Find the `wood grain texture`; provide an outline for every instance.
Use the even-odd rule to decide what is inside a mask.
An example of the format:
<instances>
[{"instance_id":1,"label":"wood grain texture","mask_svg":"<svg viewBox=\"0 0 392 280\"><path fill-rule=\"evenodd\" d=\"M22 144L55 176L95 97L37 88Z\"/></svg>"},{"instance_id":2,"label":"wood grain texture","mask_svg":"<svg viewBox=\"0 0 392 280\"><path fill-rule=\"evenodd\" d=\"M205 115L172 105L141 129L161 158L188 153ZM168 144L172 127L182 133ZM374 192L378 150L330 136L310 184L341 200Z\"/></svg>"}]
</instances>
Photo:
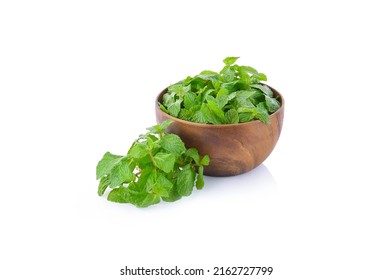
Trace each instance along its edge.
<instances>
[{"instance_id":1,"label":"wood grain texture","mask_svg":"<svg viewBox=\"0 0 392 280\"><path fill-rule=\"evenodd\" d=\"M198 149L201 155L209 154L211 160L209 166L205 167L204 174L211 176L231 176L241 174L249 171L261 164L270 154L274 148L279 138L283 124L284 114L284 100L281 94L277 91L270 87L281 103L281 108L270 116L270 124L265 124L258 120L239 124L227 124L223 125L203 124L186 121L171 116L162 111L159 107L158 102L162 102L162 95L167 92L167 88L162 91L157 97L155 107L156 115L156 119L159 123L167 119L175 121L166 131L180 136L184 142L187 148L194 147Z\"/></svg>"}]
</instances>

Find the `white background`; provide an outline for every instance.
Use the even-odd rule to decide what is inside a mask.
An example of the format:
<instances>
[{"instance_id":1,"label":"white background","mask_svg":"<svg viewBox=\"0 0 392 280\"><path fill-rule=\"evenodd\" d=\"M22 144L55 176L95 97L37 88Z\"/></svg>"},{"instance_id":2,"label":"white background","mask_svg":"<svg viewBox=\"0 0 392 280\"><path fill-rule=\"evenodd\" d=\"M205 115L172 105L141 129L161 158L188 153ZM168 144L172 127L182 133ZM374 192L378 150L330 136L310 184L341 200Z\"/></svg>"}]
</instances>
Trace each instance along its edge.
<instances>
[{"instance_id":1,"label":"white background","mask_svg":"<svg viewBox=\"0 0 392 280\"><path fill-rule=\"evenodd\" d=\"M203 268L212 270L214 266L273 266L275 270L270 279L392 279L391 206L391 81L392 67L391 19L388 1L125 1L0 1L0 112L1 132L0 159L1 181L0 279L161 279L165 277L120 277L120 269L125 266ZM145 209L112 203L96 194L95 166L105 152L124 154L136 137L155 122L154 99L163 88L189 75L194 75L204 69L219 70L225 56L240 56L238 63L255 67L269 76L269 84L281 92L286 100L285 120L281 137L273 153L261 166L244 175L228 178L207 177L205 189L174 203L164 203ZM199 279L217 279L222 277L204 276Z\"/></svg>"}]
</instances>

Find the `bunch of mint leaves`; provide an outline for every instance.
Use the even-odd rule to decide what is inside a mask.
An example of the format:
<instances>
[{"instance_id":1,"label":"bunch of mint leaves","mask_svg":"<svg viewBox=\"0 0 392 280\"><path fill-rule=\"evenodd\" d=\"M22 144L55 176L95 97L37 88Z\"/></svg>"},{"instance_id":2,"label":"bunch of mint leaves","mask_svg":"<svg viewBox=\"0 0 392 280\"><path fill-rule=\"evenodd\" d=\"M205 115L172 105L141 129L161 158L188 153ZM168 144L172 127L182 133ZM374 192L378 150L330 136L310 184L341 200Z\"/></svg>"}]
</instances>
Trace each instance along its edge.
<instances>
[{"instance_id":1,"label":"bunch of mint leaves","mask_svg":"<svg viewBox=\"0 0 392 280\"><path fill-rule=\"evenodd\" d=\"M177 200L184 196L189 196L192 192L195 185L197 189L202 189L204 185L203 171L204 167L208 165L210 160L207 154L202 158L195 148L186 149L185 145L178 135L165 133L166 128L174 121L166 120L160 124L147 128L148 132L142 135L133 143L126 156L115 155L107 152L99 162L96 169L96 179L100 180L98 188L98 193L101 197L109 187L112 189L106 198L110 201L122 203L130 203L138 207L147 207L151 205L159 203L161 199L168 202L172 202Z\"/></svg>"},{"instance_id":2,"label":"bunch of mint leaves","mask_svg":"<svg viewBox=\"0 0 392 280\"><path fill-rule=\"evenodd\" d=\"M193 77L188 76L186 79L170 86L167 91L163 96L163 102L159 105L162 110L172 116L188 121L207 124L234 124L248 122L254 120L259 120L267 124L269 123L269 115L273 113L281 107L280 103L274 95L271 89L266 85L261 83L267 80L266 75L249 66L240 66L235 63L239 57L228 57L223 60L225 65L219 73L212 71L206 70Z\"/></svg>"}]
</instances>

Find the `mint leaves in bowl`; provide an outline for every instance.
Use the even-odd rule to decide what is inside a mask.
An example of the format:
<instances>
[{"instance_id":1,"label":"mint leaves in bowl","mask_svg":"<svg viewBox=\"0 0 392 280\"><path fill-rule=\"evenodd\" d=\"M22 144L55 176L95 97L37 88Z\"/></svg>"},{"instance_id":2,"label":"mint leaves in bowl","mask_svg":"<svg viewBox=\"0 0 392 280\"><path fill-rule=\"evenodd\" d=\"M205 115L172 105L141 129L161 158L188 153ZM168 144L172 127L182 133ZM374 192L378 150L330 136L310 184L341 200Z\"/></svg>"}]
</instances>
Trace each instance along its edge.
<instances>
[{"instance_id":1,"label":"mint leaves in bowl","mask_svg":"<svg viewBox=\"0 0 392 280\"><path fill-rule=\"evenodd\" d=\"M225 67L219 72L206 70L193 77L189 77L163 90L158 96L156 102L156 116L158 123L168 119L175 121L168 129L168 132L179 135L187 147L196 147L202 155L208 154L211 160L210 165L205 168L204 174L214 176L230 176L247 172L259 165L267 158L274 148L279 138L282 127L284 114L284 100L281 94L273 88L263 83L267 80L266 75L249 66L242 66L235 64L239 57L227 57L224 61Z\"/></svg>"}]
</instances>

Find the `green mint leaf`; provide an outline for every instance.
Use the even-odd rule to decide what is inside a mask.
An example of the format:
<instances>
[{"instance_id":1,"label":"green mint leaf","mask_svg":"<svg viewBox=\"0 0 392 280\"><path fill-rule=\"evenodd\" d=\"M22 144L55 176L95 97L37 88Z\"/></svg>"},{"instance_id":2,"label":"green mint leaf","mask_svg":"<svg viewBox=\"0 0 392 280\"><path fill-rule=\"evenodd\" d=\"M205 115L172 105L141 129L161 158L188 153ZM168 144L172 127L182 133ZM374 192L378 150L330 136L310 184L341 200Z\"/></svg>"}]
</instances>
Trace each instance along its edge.
<instances>
[{"instance_id":1,"label":"green mint leaf","mask_svg":"<svg viewBox=\"0 0 392 280\"><path fill-rule=\"evenodd\" d=\"M130 183L130 182L135 180L136 178L135 174L133 172L135 168L136 164L128 157L124 157L120 162L113 167L111 174L111 181L110 185L111 187L115 187L119 186L124 183Z\"/></svg>"},{"instance_id":2,"label":"green mint leaf","mask_svg":"<svg viewBox=\"0 0 392 280\"><path fill-rule=\"evenodd\" d=\"M267 109L265 103L259 103L257 106L257 112L256 117L261 121L266 124L268 124L270 123L269 114Z\"/></svg>"},{"instance_id":3,"label":"green mint leaf","mask_svg":"<svg viewBox=\"0 0 392 280\"><path fill-rule=\"evenodd\" d=\"M257 70L249 66L241 66L238 68L242 70L241 71L254 75L257 75L258 77L259 74Z\"/></svg>"},{"instance_id":4,"label":"green mint leaf","mask_svg":"<svg viewBox=\"0 0 392 280\"><path fill-rule=\"evenodd\" d=\"M151 175L151 173L152 175L155 171L153 164L152 167L147 167L140 170L140 173L139 178L137 182L138 189L146 191L144 190L146 190L147 182L148 182ZM150 160L151 162L151 159Z\"/></svg>"},{"instance_id":5,"label":"green mint leaf","mask_svg":"<svg viewBox=\"0 0 392 280\"><path fill-rule=\"evenodd\" d=\"M192 121L198 123L207 124L208 122L207 118L205 116L201 110L200 108L200 111L196 111L192 117L191 118Z\"/></svg>"},{"instance_id":6,"label":"green mint leaf","mask_svg":"<svg viewBox=\"0 0 392 280\"><path fill-rule=\"evenodd\" d=\"M223 61L225 65L229 66L235 63L239 57L226 57Z\"/></svg>"},{"instance_id":7,"label":"green mint leaf","mask_svg":"<svg viewBox=\"0 0 392 280\"><path fill-rule=\"evenodd\" d=\"M175 121L171 120L164 120L163 122L159 124L159 132L165 132L165 130Z\"/></svg>"},{"instance_id":8,"label":"green mint leaf","mask_svg":"<svg viewBox=\"0 0 392 280\"><path fill-rule=\"evenodd\" d=\"M199 191L200 190L204 187L204 181L203 174L204 168L201 164L201 166L199 166L196 182L196 187Z\"/></svg>"},{"instance_id":9,"label":"green mint leaf","mask_svg":"<svg viewBox=\"0 0 392 280\"><path fill-rule=\"evenodd\" d=\"M240 109L243 108L254 109L255 107L252 102L248 99L240 97L237 97L236 100L236 104L239 111L237 112L240 112Z\"/></svg>"},{"instance_id":10,"label":"green mint leaf","mask_svg":"<svg viewBox=\"0 0 392 280\"><path fill-rule=\"evenodd\" d=\"M226 122L226 119L225 119L223 110L218 105L213 97L210 96L206 98L208 103L204 103L201 107L200 111L202 112L202 117L207 120L208 123L217 124L222 124Z\"/></svg>"},{"instance_id":11,"label":"green mint leaf","mask_svg":"<svg viewBox=\"0 0 392 280\"><path fill-rule=\"evenodd\" d=\"M175 93L170 93L168 92L163 95L163 105L167 108L175 102Z\"/></svg>"},{"instance_id":12,"label":"green mint leaf","mask_svg":"<svg viewBox=\"0 0 392 280\"><path fill-rule=\"evenodd\" d=\"M180 111L181 107L182 100L178 100L176 101L167 108L168 114L170 114L172 116L177 117Z\"/></svg>"},{"instance_id":13,"label":"green mint leaf","mask_svg":"<svg viewBox=\"0 0 392 280\"><path fill-rule=\"evenodd\" d=\"M169 197L170 195L170 190L172 189L173 185L174 184L163 175L164 174L158 173L157 176L155 184L152 187L152 191L156 194L162 197Z\"/></svg>"},{"instance_id":14,"label":"green mint leaf","mask_svg":"<svg viewBox=\"0 0 392 280\"><path fill-rule=\"evenodd\" d=\"M234 68L230 66L227 66L223 68L221 72L222 76L224 82L230 82L234 81L235 77L235 72Z\"/></svg>"},{"instance_id":15,"label":"green mint leaf","mask_svg":"<svg viewBox=\"0 0 392 280\"><path fill-rule=\"evenodd\" d=\"M202 71L199 75L214 76L219 76L219 73L213 71L207 70Z\"/></svg>"},{"instance_id":16,"label":"green mint leaf","mask_svg":"<svg viewBox=\"0 0 392 280\"><path fill-rule=\"evenodd\" d=\"M156 167L160 169L166 173L172 172L174 167L175 161L175 155L173 154L166 153L162 152L158 152L153 158L156 165Z\"/></svg>"},{"instance_id":17,"label":"green mint leaf","mask_svg":"<svg viewBox=\"0 0 392 280\"><path fill-rule=\"evenodd\" d=\"M183 90L183 84L182 82L178 82L178 83L171 85L168 87L168 93L174 93L174 95L171 95L174 97L175 94L181 94Z\"/></svg>"},{"instance_id":18,"label":"green mint leaf","mask_svg":"<svg viewBox=\"0 0 392 280\"><path fill-rule=\"evenodd\" d=\"M223 111L216 102L212 101L207 101L207 105L211 112L218 118L220 123L224 124L226 121L226 119Z\"/></svg>"},{"instance_id":19,"label":"green mint leaf","mask_svg":"<svg viewBox=\"0 0 392 280\"><path fill-rule=\"evenodd\" d=\"M250 108L246 107L240 107L239 109L238 107L238 112L241 113L252 113L256 114L257 113L257 109L254 107Z\"/></svg>"},{"instance_id":20,"label":"green mint leaf","mask_svg":"<svg viewBox=\"0 0 392 280\"><path fill-rule=\"evenodd\" d=\"M175 183L174 185L169 191L168 196L161 197L163 198L161 199L167 202L173 202L178 200L181 199L182 196L178 193L177 188Z\"/></svg>"},{"instance_id":21,"label":"green mint leaf","mask_svg":"<svg viewBox=\"0 0 392 280\"><path fill-rule=\"evenodd\" d=\"M166 108L163 104L159 103L158 102L159 107L163 112L168 113Z\"/></svg>"},{"instance_id":22,"label":"green mint leaf","mask_svg":"<svg viewBox=\"0 0 392 280\"><path fill-rule=\"evenodd\" d=\"M216 98L214 96L210 95L206 95L205 97L205 101L208 102L208 101L212 102L216 102Z\"/></svg>"},{"instance_id":23,"label":"green mint leaf","mask_svg":"<svg viewBox=\"0 0 392 280\"><path fill-rule=\"evenodd\" d=\"M174 121L172 120L166 120L161 123L153 126L146 129L152 133L156 134L160 134L164 132ZM152 135L151 135L147 135L151 138L155 137ZM156 138L155 138L154 141L158 139Z\"/></svg>"},{"instance_id":24,"label":"green mint leaf","mask_svg":"<svg viewBox=\"0 0 392 280\"><path fill-rule=\"evenodd\" d=\"M184 80L183 79L182 84L186 86L187 86L192 82L193 78L194 77L189 76Z\"/></svg>"},{"instance_id":25,"label":"green mint leaf","mask_svg":"<svg viewBox=\"0 0 392 280\"><path fill-rule=\"evenodd\" d=\"M193 159L196 164L199 165L200 161L200 157L198 152L196 148L192 148L188 149L185 153L185 155Z\"/></svg>"},{"instance_id":26,"label":"green mint leaf","mask_svg":"<svg viewBox=\"0 0 392 280\"><path fill-rule=\"evenodd\" d=\"M234 109L231 109L225 113L225 116L227 120L227 123L232 124L238 124L239 122L239 118L238 111Z\"/></svg>"},{"instance_id":27,"label":"green mint leaf","mask_svg":"<svg viewBox=\"0 0 392 280\"><path fill-rule=\"evenodd\" d=\"M96 168L96 178L97 180L101 178L105 175L111 174L110 173L112 169L122 158L122 156L111 154L110 152L106 152L103 157L98 163L97 167Z\"/></svg>"},{"instance_id":28,"label":"green mint leaf","mask_svg":"<svg viewBox=\"0 0 392 280\"><path fill-rule=\"evenodd\" d=\"M264 97L266 98L266 106L268 110L270 113L274 113L276 111L280 108L280 104L279 101L278 101L274 98L272 98L268 96Z\"/></svg>"},{"instance_id":29,"label":"green mint leaf","mask_svg":"<svg viewBox=\"0 0 392 280\"><path fill-rule=\"evenodd\" d=\"M185 109L181 109L177 117L178 118L184 120L191 121L193 114L190 110Z\"/></svg>"},{"instance_id":30,"label":"green mint leaf","mask_svg":"<svg viewBox=\"0 0 392 280\"><path fill-rule=\"evenodd\" d=\"M196 105L192 107L189 109L190 114L192 114L192 115L196 112L200 111L201 105Z\"/></svg>"},{"instance_id":31,"label":"green mint leaf","mask_svg":"<svg viewBox=\"0 0 392 280\"><path fill-rule=\"evenodd\" d=\"M186 150L185 146L183 142L179 136L175 134L166 134L166 135L162 137L161 142L162 148L163 148L167 151L175 155L175 156L179 156L185 152Z\"/></svg>"},{"instance_id":32,"label":"green mint leaf","mask_svg":"<svg viewBox=\"0 0 392 280\"><path fill-rule=\"evenodd\" d=\"M114 202L121 203L131 203L133 194L133 192L129 189L125 187L118 187L120 188L112 189L107 198L107 200Z\"/></svg>"},{"instance_id":33,"label":"green mint leaf","mask_svg":"<svg viewBox=\"0 0 392 280\"><path fill-rule=\"evenodd\" d=\"M201 159L200 164L200 165L207 166L209 165L210 161L210 157L207 155L206 155Z\"/></svg>"},{"instance_id":34,"label":"green mint leaf","mask_svg":"<svg viewBox=\"0 0 392 280\"><path fill-rule=\"evenodd\" d=\"M237 90L238 88L238 80L236 80L232 82L226 82L221 84L222 88L224 88L229 92L227 93L231 93Z\"/></svg>"},{"instance_id":35,"label":"green mint leaf","mask_svg":"<svg viewBox=\"0 0 392 280\"><path fill-rule=\"evenodd\" d=\"M227 96L229 93L229 91L225 88L220 88L216 96L218 98L222 97L223 96Z\"/></svg>"},{"instance_id":36,"label":"green mint leaf","mask_svg":"<svg viewBox=\"0 0 392 280\"><path fill-rule=\"evenodd\" d=\"M184 85L183 83L182 94L181 96L180 94L180 98L182 99L184 95L190 92L191 92L191 87L190 83L189 85Z\"/></svg>"},{"instance_id":37,"label":"green mint leaf","mask_svg":"<svg viewBox=\"0 0 392 280\"><path fill-rule=\"evenodd\" d=\"M239 74L240 78L239 83L241 83L242 88L247 89L249 88L250 84L250 77L248 73L241 68L239 68Z\"/></svg>"},{"instance_id":38,"label":"green mint leaf","mask_svg":"<svg viewBox=\"0 0 392 280\"><path fill-rule=\"evenodd\" d=\"M255 95L257 91L255 90L241 90L234 92L230 95L235 95L237 98L248 99L254 95Z\"/></svg>"},{"instance_id":39,"label":"green mint leaf","mask_svg":"<svg viewBox=\"0 0 392 280\"><path fill-rule=\"evenodd\" d=\"M160 146L159 147L159 142L156 140L160 139L158 138L154 135L152 134L148 134L145 139L147 140L147 143L150 150L153 149L159 148Z\"/></svg>"},{"instance_id":40,"label":"green mint leaf","mask_svg":"<svg viewBox=\"0 0 392 280\"><path fill-rule=\"evenodd\" d=\"M143 191L146 192L151 193L152 191L153 186L156 184L158 171L155 169L153 170L152 170L146 181L145 186L144 184Z\"/></svg>"},{"instance_id":41,"label":"green mint leaf","mask_svg":"<svg viewBox=\"0 0 392 280\"><path fill-rule=\"evenodd\" d=\"M195 178L196 174L194 169L188 164L181 171L178 176L177 181L177 185L178 193L182 196L189 196L192 192L195 180Z\"/></svg>"},{"instance_id":42,"label":"green mint leaf","mask_svg":"<svg viewBox=\"0 0 392 280\"><path fill-rule=\"evenodd\" d=\"M192 92L196 93L197 94L206 87L206 83L208 83L208 81L204 80L197 76L195 76L191 81L190 83Z\"/></svg>"},{"instance_id":43,"label":"green mint leaf","mask_svg":"<svg viewBox=\"0 0 392 280\"><path fill-rule=\"evenodd\" d=\"M239 113L239 122L241 123L248 122L254 119L255 115L255 113L253 112L242 112L244 113Z\"/></svg>"},{"instance_id":44,"label":"green mint leaf","mask_svg":"<svg viewBox=\"0 0 392 280\"><path fill-rule=\"evenodd\" d=\"M218 81L213 82L213 87L214 89L219 91L220 87L222 83L219 79Z\"/></svg>"},{"instance_id":45,"label":"green mint leaf","mask_svg":"<svg viewBox=\"0 0 392 280\"><path fill-rule=\"evenodd\" d=\"M132 158L139 159L144 157L149 154L149 147L147 143L145 142L141 142L143 143L136 142L131 148L128 153L128 155Z\"/></svg>"},{"instance_id":46,"label":"green mint leaf","mask_svg":"<svg viewBox=\"0 0 392 280\"><path fill-rule=\"evenodd\" d=\"M219 81L219 73L218 75L214 74L215 75L208 75L200 74L196 76L196 77L201 79L205 81L209 81L207 82L209 85L211 83L208 83L209 82L213 83L212 84L212 85L217 82Z\"/></svg>"},{"instance_id":47,"label":"green mint leaf","mask_svg":"<svg viewBox=\"0 0 392 280\"><path fill-rule=\"evenodd\" d=\"M208 105L204 103L205 104L202 104L200 111L201 114L200 119L205 120L206 120L206 123L217 124L222 124L222 122L211 110ZM195 113L194 117L199 115Z\"/></svg>"},{"instance_id":48,"label":"green mint leaf","mask_svg":"<svg viewBox=\"0 0 392 280\"><path fill-rule=\"evenodd\" d=\"M139 159L135 159L137 162L138 167L143 170L148 168L149 169L153 169L155 166L153 162L152 161L150 154L149 154L145 156L144 157ZM156 151L155 152L156 154ZM153 155L153 152L152 153Z\"/></svg>"},{"instance_id":49,"label":"green mint leaf","mask_svg":"<svg viewBox=\"0 0 392 280\"><path fill-rule=\"evenodd\" d=\"M264 85L256 84L252 84L251 87L254 88L258 89L263 92L266 96L273 97L273 93L271 89L268 86Z\"/></svg>"},{"instance_id":50,"label":"green mint leaf","mask_svg":"<svg viewBox=\"0 0 392 280\"><path fill-rule=\"evenodd\" d=\"M223 109L226 104L227 104L229 100L228 95L221 95L220 97L216 99L217 105L218 103L219 108Z\"/></svg>"},{"instance_id":51,"label":"green mint leaf","mask_svg":"<svg viewBox=\"0 0 392 280\"><path fill-rule=\"evenodd\" d=\"M260 81L267 81L267 77L264 73L260 73L257 75L252 76L255 77Z\"/></svg>"},{"instance_id":52,"label":"green mint leaf","mask_svg":"<svg viewBox=\"0 0 392 280\"><path fill-rule=\"evenodd\" d=\"M209 96L214 94L215 90L213 89L209 89L205 90L205 89L200 92L198 98L197 96L198 102L198 104L202 104L208 97Z\"/></svg>"},{"instance_id":53,"label":"green mint leaf","mask_svg":"<svg viewBox=\"0 0 392 280\"><path fill-rule=\"evenodd\" d=\"M237 98L236 93L237 92L233 92L229 94L228 97L228 101L231 101L236 99Z\"/></svg>"},{"instance_id":54,"label":"green mint leaf","mask_svg":"<svg viewBox=\"0 0 392 280\"><path fill-rule=\"evenodd\" d=\"M102 177L100 180L100 182L98 188L98 195L101 196L103 195L106 190L109 186L111 182L110 177L110 175L109 175Z\"/></svg>"},{"instance_id":55,"label":"green mint leaf","mask_svg":"<svg viewBox=\"0 0 392 280\"><path fill-rule=\"evenodd\" d=\"M185 109L189 109L194 106L197 105L197 95L192 92L190 92L185 95L184 96L184 105Z\"/></svg>"},{"instance_id":56,"label":"green mint leaf","mask_svg":"<svg viewBox=\"0 0 392 280\"><path fill-rule=\"evenodd\" d=\"M156 194L150 193L139 193L137 194L132 196L131 201L131 203L140 208L144 208L158 203L160 202L160 196Z\"/></svg>"},{"instance_id":57,"label":"green mint leaf","mask_svg":"<svg viewBox=\"0 0 392 280\"><path fill-rule=\"evenodd\" d=\"M259 90L255 90L254 96L253 94L249 99L255 107L259 103L265 101L265 95Z\"/></svg>"}]
</instances>

